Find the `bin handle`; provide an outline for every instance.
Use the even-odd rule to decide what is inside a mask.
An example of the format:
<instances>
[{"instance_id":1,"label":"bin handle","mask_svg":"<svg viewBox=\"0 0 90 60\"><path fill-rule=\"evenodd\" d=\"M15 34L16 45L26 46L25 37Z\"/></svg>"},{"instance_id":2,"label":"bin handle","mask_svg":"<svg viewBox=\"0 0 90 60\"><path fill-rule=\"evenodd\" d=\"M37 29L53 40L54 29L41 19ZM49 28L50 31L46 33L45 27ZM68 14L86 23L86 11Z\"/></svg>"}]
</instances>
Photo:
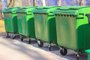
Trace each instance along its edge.
<instances>
[{"instance_id":1,"label":"bin handle","mask_svg":"<svg viewBox=\"0 0 90 60\"><path fill-rule=\"evenodd\" d=\"M75 19L84 19L84 17L78 17Z\"/></svg>"},{"instance_id":2,"label":"bin handle","mask_svg":"<svg viewBox=\"0 0 90 60\"><path fill-rule=\"evenodd\" d=\"M86 16L88 17L88 21L90 25L90 14L86 14Z\"/></svg>"},{"instance_id":3,"label":"bin handle","mask_svg":"<svg viewBox=\"0 0 90 60\"><path fill-rule=\"evenodd\" d=\"M68 8L71 10L78 10L80 8Z\"/></svg>"},{"instance_id":4,"label":"bin handle","mask_svg":"<svg viewBox=\"0 0 90 60\"><path fill-rule=\"evenodd\" d=\"M80 17L77 16L77 19L84 19L83 15L84 17L84 14L83 13L79 13L79 16L82 16Z\"/></svg>"}]
</instances>

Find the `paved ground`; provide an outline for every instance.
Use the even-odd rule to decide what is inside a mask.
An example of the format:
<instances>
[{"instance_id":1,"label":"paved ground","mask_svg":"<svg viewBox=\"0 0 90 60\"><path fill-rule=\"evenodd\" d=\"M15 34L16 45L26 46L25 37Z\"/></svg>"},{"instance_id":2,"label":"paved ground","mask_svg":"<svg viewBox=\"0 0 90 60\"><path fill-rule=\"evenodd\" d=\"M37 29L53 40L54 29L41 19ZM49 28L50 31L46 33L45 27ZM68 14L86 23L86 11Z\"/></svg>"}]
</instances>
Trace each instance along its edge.
<instances>
[{"instance_id":1,"label":"paved ground","mask_svg":"<svg viewBox=\"0 0 90 60\"><path fill-rule=\"evenodd\" d=\"M74 52L75 54L75 52L69 50L69 52L67 56L62 56L59 54L59 50L55 48L55 49L52 50L54 51L48 51L47 43L43 48L39 48L35 42L34 42L31 44L27 44L25 40L25 42L21 42L20 39L16 39L12 40L14 39L5 38L5 35L1 34L0 37L0 60L76 60L75 56ZM80 60L86 60L84 55L82 55Z\"/></svg>"}]
</instances>

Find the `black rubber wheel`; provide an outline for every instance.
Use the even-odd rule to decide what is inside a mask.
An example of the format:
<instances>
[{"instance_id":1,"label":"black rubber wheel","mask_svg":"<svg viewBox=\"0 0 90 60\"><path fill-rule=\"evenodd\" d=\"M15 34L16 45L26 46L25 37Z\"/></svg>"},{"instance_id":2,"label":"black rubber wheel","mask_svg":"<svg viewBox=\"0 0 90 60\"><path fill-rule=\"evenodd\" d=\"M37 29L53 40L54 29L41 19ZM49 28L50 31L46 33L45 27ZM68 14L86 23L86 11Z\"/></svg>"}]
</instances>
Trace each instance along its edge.
<instances>
[{"instance_id":1,"label":"black rubber wheel","mask_svg":"<svg viewBox=\"0 0 90 60\"><path fill-rule=\"evenodd\" d=\"M52 49L51 42L48 47L49 47L49 51L53 50Z\"/></svg>"},{"instance_id":2,"label":"black rubber wheel","mask_svg":"<svg viewBox=\"0 0 90 60\"><path fill-rule=\"evenodd\" d=\"M31 44L31 39L29 39L28 44Z\"/></svg>"},{"instance_id":3,"label":"black rubber wheel","mask_svg":"<svg viewBox=\"0 0 90 60\"><path fill-rule=\"evenodd\" d=\"M14 39L16 38L16 35L12 35L11 38Z\"/></svg>"},{"instance_id":4,"label":"black rubber wheel","mask_svg":"<svg viewBox=\"0 0 90 60\"><path fill-rule=\"evenodd\" d=\"M6 38L10 38L9 33L7 33Z\"/></svg>"},{"instance_id":5,"label":"black rubber wheel","mask_svg":"<svg viewBox=\"0 0 90 60\"><path fill-rule=\"evenodd\" d=\"M44 43L43 45L43 42L38 40L37 43L39 47L43 47Z\"/></svg>"},{"instance_id":6,"label":"black rubber wheel","mask_svg":"<svg viewBox=\"0 0 90 60\"><path fill-rule=\"evenodd\" d=\"M49 51L52 51L51 45L49 48Z\"/></svg>"},{"instance_id":7,"label":"black rubber wheel","mask_svg":"<svg viewBox=\"0 0 90 60\"><path fill-rule=\"evenodd\" d=\"M79 60L80 60L80 55L78 54L76 54L76 59Z\"/></svg>"},{"instance_id":8,"label":"black rubber wheel","mask_svg":"<svg viewBox=\"0 0 90 60\"><path fill-rule=\"evenodd\" d=\"M61 55L63 55L63 56L67 55L67 49L63 48L61 48L60 51Z\"/></svg>"},{"instance_id":9,"label":"black rubber wheel","mask_svg":"<svg viewBox=\"0 0 90 60\"><path fill-rule=\"evenodd\" d=\"M82 50L79 50L76 54L76 60L80 60L80 57L82 53Z\"/></svg>"},{"instance_id":10,"label":"black rubber wheel","mask_svg":"<svg viewBox=\"0 0 90 60\"><path fill-rule=\"evenodd\" d=\"M21 41L23 42L23 37L21 37Z\"/></svg>"},{"instance_id":11,"label":"black rubber wheel","mask_svg":"<svg viewBox=\"0 0 90 60\"><path fill-rule=\"evenodd\" d=\"M13 37L11 38L14 39L15 39L16 36L15 36Z\"/></svg>"}]
</instances>

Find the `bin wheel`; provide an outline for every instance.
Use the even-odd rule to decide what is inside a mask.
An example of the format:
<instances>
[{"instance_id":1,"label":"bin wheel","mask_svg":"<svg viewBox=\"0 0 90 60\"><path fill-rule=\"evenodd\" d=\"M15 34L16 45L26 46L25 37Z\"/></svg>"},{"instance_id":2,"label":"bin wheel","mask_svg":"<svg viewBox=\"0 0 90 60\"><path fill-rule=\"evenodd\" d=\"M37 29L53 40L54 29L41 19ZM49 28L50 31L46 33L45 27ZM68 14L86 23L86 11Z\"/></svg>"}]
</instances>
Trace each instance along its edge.
<instances>
[{"instance_id":1,"label":"bin wheel","mask_svg":"<svg viewBox=\"0 0 90 60\"><path fill-rule=\"evenodd\" d=\"M53 48L49 47L49 51L52 51L52 49Z\"/></svg>"},{"instance_id":2,"label":"bin wheel","mask_svg":"<svg viewBox=\"0 0 90 60\"><path fill-rule=\"evenodd\" d=\"M80 55L78 54L76 54L76 59L79 60L80 59Z\"/></svg>"},{"instance_id":3,"label":"bin wheel","mask_svg":"<svg viewBox=\"0 0 90 60\"><path fill-rule=\"evenodd\" d=\"M37 43L39 47L43 47L43 42L38 40Z\"/></svg>"},{"instance_id":4,"label":"bin wheel","mask_svg":"<svg viewBox=\"0 0 90 60\"><path fill-rule=\"evenodd\" d=\"M51 42L49 45L49 51L53 50L52 49Z\"/></svg>"},{"instance_id":5,"label":"bin wheel","mask_svg":"<svg viewBox=\"0 0 90 60\"><path fill-rule=\"evenodd\" d=\"M11 38L14 39L16 38L16 35L13 36L12 34Z\"/></svg>"},{"instance_id":6,"label":"bin wheel","mask_svg":"<svg viewBox=\"0 0 90 60\"><path fill-rule=\"evenodd\" d=\"M76 59L79 60L80 60L80 56L81 52L79 50L76 54Z\"/></svg>"},{"instance_id":7,"label":"bin wheel","mask_svg":"<svg viewBox=\"0 0 90 60\"><path fill-rule=\"evenodd\" d=\"M67 49L65 48L61 48L60 51L61 55L65 56L66 54L67 56Z\"/></svg>"},{"instance_id":8,"label":"bin wheel","mask_svg":"<svg viewBox=\"0 0 90 60\"><path fill-rule=\"evenodd\" d=\"M15 39L16 36L15 36L13 37L11 38L14 39Z\"/></svg>"},{"instance_id":9,"label":"bin wheel","mask_svg":"<svg viewBox=\"0 0 90 60\"><path fill-rule=\"evenodd\" d=\"M31 39L29 39L28 44L31 44Z\"/></svg>"},{"instance_id":10,"label":"bin wheel","mask_svg":"<svg viewBox=\"0 0 90 60\"><path fill-rule=\"evenodd\" d=\"M23 37L21 37L21 41L23 42Z\"/></svg>"},{"instance_id":11,"label":"bin wheel","mask_svg":"<svg viewBox=\"0 0 90 60\"><path fill-rule=\"evenodd\" d=\"M9 33L7 33L6 38L10 38Z\"/></svg>"}]
</instances>

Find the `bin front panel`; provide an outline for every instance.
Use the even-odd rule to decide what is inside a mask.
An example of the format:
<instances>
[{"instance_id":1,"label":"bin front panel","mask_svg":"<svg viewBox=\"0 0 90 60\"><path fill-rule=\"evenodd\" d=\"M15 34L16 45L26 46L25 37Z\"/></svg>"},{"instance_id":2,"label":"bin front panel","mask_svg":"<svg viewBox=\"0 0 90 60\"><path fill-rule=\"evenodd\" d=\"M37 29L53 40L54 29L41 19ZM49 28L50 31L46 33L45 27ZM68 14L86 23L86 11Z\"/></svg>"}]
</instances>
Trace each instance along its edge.
<instances>
[{"instance_id":1,"label":"bin front panel","mask_svg":"<svg viewBox=\"0 0 90 60\"><path fill-rule=\"evenodd\" d=\"M88 35L89 31L89 28L88 30L89 26L86 24L88 24L88 20L86 16L82 16L85 18L77 18L76 16L70 15L56 15L56 19L57 33L57 43L60 45L68 48L77 50L78 49L83 49L87 48L87 44L88 44L90 43L86 42L88 38L90 39L88 36L90 35Z\"/></svg>"},{"instance_id":2,"label":"bin front panel","mask_svg":"<svg viewBox=\"0 0 90 60\"><path fill-rule=\"evenodd\" d=\"M18 8L16 7L14 8L8 8L4 10L3 11L4 15L5 25L6 32L11 33L17 34L18 32L17 20L17 16L16 11Z\"/></svg>"},{"instance_id":3,"label":"bin front panel","mask_svg":"<svg viewBox=\"0 0 90 60\"><path fill-rule=\"evenodd\" d=\"M56 18L56 24L57 28L56 26L57 30L57 41L58 45L66 47L74 48L78 47L76 45L77 40L76 42L76 20L74 19L77 19L73 16L65 15L57 15ZM73 40L73 41L72 42L72 40Z\"/></svg>"},{"instance_id":4,"label":"bin front panel","mask_svg":"<svg viewBox=\"0 0 90 60\"><path fill-rule=\"evenodd\" d=\"M37 38L47 42L51 42L56 43L56 33L55 20L55 16L51 15L51 16L47 14L43 14L45 13L41 14L35 14L35 30L36 36Z\"/></svg>"},{"instance_id":5,"label":"bin front panel","mask_svg":"<svg viewBox=\"0 0 90 60\"><path fill-rule=\"evenodd\" d=\"M35 35L34 24L34 20L33 13L32 13L35 8L33 7L24 7L20 9L22 10L20 11L21 10L17 10L18 16L18 22L19 20L18 24L19 22L18 26L21 27L19 29L19 33L24 36L28 37L32 37L33 38L34 37L35 39Z\"/></svg>"},{"instance_id":6,"label":"bin front panel","mask_svg":"<svg viewBox=\"0 0 90 60\"><path fill-rule=\"evenodd\" d=\"M4 16L5 26L6 32L10 32L8 33L13 32L13 28L12 17L11 13L5 13Z\"/></svg>"},{"instance_id":7,"label":"bin front panel","mask_svg":"<svg viewBox=\"0 0 90 60\"><path fill-rule=\"evenodd\" d=\"M35 32L36 38L43 40L44 40L44 36L43 38L44 34L44 33L48 33L46 32L44 32L44 25L45 24L43 18L45 19L47 18L44 18L43 14L34 14L35 16Z\"/></svg>"},{"instance_id":8,"label":"bin front panel","mask_svg":"<svg viewBox=\"0 0 90 60\"><path fill-rule=\"evenodd\" d=\"M49 7L37 7L35 11L34 10L35 22L35 32L36 38L42 40L44 42L52 43L56 43L56 31L55 20L54 11L55 11L57 7L51 6Z\"/></svg>"},{"instance_id":9,"label":"bin front panel","mask_svg":"<svg viewBox=\"0 0 90 60\"><path fill-rule=\"evenodd\" d=\"M13 28L13 33L16 33L17 35L18 31L18 23L17 18L17 14L13 13L15 14L12 14L12 18Z\"/></svg>"},{"instance_id":10,"label":"bin front panel","mask_svg":"<svg viewBox=\"0 0 90 60\"><path fill-rule=\"evenodd\" d=\"M21 22L22 26L21 24L22 28L22 35L26 35L26 14L22 13L21 17L22 15L22 20Z\"/></svg>"},{"instance_id":11,"label":"bin front panel","mask_svg":"<svg viewBox=\"0 0 90 60\"><path fill-rule=\"evenodd\" d=\"M18 29L20 35L21 33L22 35L23 31L22 28L23 30L22 23L22 18L23 20L22 14L17 13L19 14L17 14L18 20Z\"/></svg>"},{"instance_id":12,"label":"bin front panel","mask_svg":"<svg viewBox=\"0 0 90 60\"><path fill-rule=\"evenodd\" d=\"M90 23L89 25L90 21L90 16L89 19L86 15L86 14L90 14L90 7L82 7L80 8L76 7L78 8L74 7L76 8L71 7L73 8L63 9L65 8L56 11L56 16L55 14L56 18L56 22L57 34L57 42L59 46L63 46L63 47L72 49L77 50L83 50L83 51L90 48Z\"/></svg>"}]
</instances>

